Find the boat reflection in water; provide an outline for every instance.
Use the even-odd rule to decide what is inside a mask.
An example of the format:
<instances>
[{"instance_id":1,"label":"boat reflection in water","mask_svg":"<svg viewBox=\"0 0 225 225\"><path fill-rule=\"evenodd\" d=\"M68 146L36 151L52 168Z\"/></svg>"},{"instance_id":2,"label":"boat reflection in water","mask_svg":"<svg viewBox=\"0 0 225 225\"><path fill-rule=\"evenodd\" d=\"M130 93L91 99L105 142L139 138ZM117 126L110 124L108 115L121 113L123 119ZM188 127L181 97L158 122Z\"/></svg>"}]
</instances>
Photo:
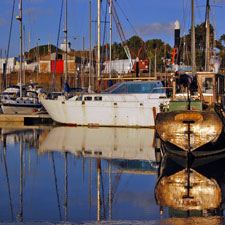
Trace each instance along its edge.
<instances>
[{"instance_id":1,"label":"boat reflection in water","mask_svg":"<svg viewBox=\"0 0 225 225\"><path fill-rule=\"evenodd\" d=\"M77 127L56 127L51 130L42 136L46 136L40 144L39 149L40 154L51 151L68 152L74 154L72 155L87 157L97 157L105 159L117 159L116 164L118 164L119 160L129 160L144 161L148 162L152 165L153 169L157 167L155 160L154 135L154 130L152 129L119 128L111 128L103 127L99 128Z\"/></svg>"},{"instance_id":2,"label":"boat reflection in water","mask_svg":"<svg viewBox=\"0 0 225 225\"><path fill-rule=\"evenodd\" d=\"M92 158L96 160L97 174L97 220L106 219L108 214L108 219L112 219L112 206L119 183L121 182L122 174L156 175L158 165L155 159L154 136L154 129L115 128L109 128L103 127L99 128L77 127L56 127L42 134L39 149L39 154L58 152L65 154L65 163L66 169L65 184L66 196L68 196L67 189L67 169L67 154L71 154L79 158L89 158L89 163ZM107 195L104 190L107 186L102 179L104 175L108 175L108 197L106 198ZM104 167L104 160L108 163L108 167ZM89 195L91 194L91 188L89 191ZM88 200L91 201L91 195ZM66 202L66 207L68 200Z\"/></svg>"},{"instance_id":3,"label":"boat reflection in water","mask_svg":"<svg viewBox=\"0 0 225 225\"><path fill-rule=\"evenodd\" d=\"M1 139L3 148L0 148L0 157L1 161L0 174L2 178L0 193L1 198L0 207L0 221L9 222L13 221L27 223L34 221L41 221L41 224L49 224L49 221L56 223L72 222L86 224L95 224L110 220L110 224L144 224L148 221L153 224L188 224L187 218L176 218L182 216L194 216L201 222L213 215L219 215L213 218L217 221L223 219L223 200L225 161L221 155L187 162L174 155L164 156L159 164L156 160L155 155L154 130L148 129L120 128L57 127L43 130L25 127L18 130L6 129L1 129ZM210 218L210 223L214 224L214 220ZM160 215L159 207L164 214Z\"/></svg>"},{"instance_id":4,"label":"boat reflection in water","mask_svg":"<svg viewBox=\"0 0 225 225\"><path fill-rule=\"evenodd\" d=\"M157 204L160 205L161 214L166 206L167 206L171 217L187 217L191 216L198 217L221 216L223 215L223 211L224 197L223 193L225 181L225 160L224 156L218 156L207 158L197 159L192 159L189 157L187 159L166 153L162 159L159 171L159 177L155 189L155 195Z\"/></svg>"},{"instance_id":5,"label":"boat reflection in water","mask_svg":"<svg viewBox=\"0 0 225 225\"><path fill-rule=\"evenodd\" d=\"M4 197L0 206L0 217L4 222L15 221L21 222L34 221L52 221L56 222L69 221L79 223L90 221L119 220L131 225L133 220L141 221L160 217L154 198L154 185L159 164L155 161L154 130L150 129L122 128L55 127L43 130L30 128L12 129L1 128L1 139L3 146L0 150L0 155L5 161L5 170L0 170L0 175L6 179L0 192L0 196ZM155 214L149 214L149 205Z\"/></svg>"}]
</instances>

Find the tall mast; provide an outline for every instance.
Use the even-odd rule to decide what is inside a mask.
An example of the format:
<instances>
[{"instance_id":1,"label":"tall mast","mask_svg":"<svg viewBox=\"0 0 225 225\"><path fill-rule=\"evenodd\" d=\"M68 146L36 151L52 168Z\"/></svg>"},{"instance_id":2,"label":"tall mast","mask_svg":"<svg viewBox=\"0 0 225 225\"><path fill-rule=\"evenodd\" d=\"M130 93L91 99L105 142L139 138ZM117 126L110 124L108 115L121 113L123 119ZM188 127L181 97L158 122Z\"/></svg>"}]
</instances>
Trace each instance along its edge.
<instances>
[{"instance_id":1,"label":"tall mast","mask_svg":"<svg viewBox=\"0 0 225 225\"><path fill-rule=\"evenodd\" d=\"M110 79L112 74L111 71L111 67L112 53L112 0L110 0L110 6L109 10L110 16L110 45L109 60L109 67Z\"/></svg>"},{"instance_id":2,"label":"tall mast","mask_svg":"<svg viewBox=\"0 0 225 225\"><path fill-rule=\"evenodd\" d=\"M192 60L192 75L194 76L196 72L196 60L195 56L196 58L195 45L195 24L194 11L195 13L194 8L194 0L192 0L192 22L191 37L191 44Z\"/></svg>"},{"instance_id":3,"label":"tall mast","mask_svg":"<svg viewBox=\"0 0 225 225\"><path fill-rule=\"evenodd\" d=\"M25 25L23 25L23 54L25 60ZM23 71L23 76L22 83L25 84L26 83L25 76L25 62L24 60Z\"/></svg>"},{"instance_id":4,"label":"tall mast","mask_svg":"<svg viewBox=\"0 0 225 225\"><path fill-rule=\"evenodd\" d=\"M205 57L205 70L209 72L210 70L210 28L209 17L209 13L210 9L209 0L207 0L206 9L206 25L205 23L206 27L206 42Z\"/></svg>"},{"instance_id":5,"label":"tall mast","mask_svg":"<svg viewBox=\"0 0 225 225\"><path fill-rule=\"evenodd\" d=\"M91 91L91 67L92 63L90 62L92 62L91 58L91 54L92 38L92 28L91 30L92 26L91 11L91 0L89 0L89 86L88 90Z\"/></svg>"},{"instance_id":6,"label":"tall mast","mask_svg":"<svg viewBox=\"0 0 225 225\"><path fill-rule=\"evenodd\" d=\"M66 43L66 47L65 62L66 62L65 65L65 83L67 83L68 77L67 57L68 51L68 37L67 22L67 0L65 0L65 28L64 30Z\"/></svg>"},{"instance_id":7,"label":"tall mast","mask_svg":"<svg viewBox=\"0 0 225 225\"><path fill-rule=\"evenodd\" d=\"M20 94L20 98L22 98L22 0L20 0L19 8L20 12L20 16L17 16L16 19L19 20L20 24L20 69L19 78Z\"/></svg>"},{"instance_id":8,"label":"tall mast","mask_svg":"<svg viewBox=\"0 0 225 225\"><path fill-rule=\"evenodd\" d=\"M100 60L100 43L101 45L100 39L101 41L100 32L100 17L101 19L100 12L101 0L98 0L98 12L97 21L98 27L97 25L98 29L97 28L98 32L98 49L97 54L98 58L97 65L97 76L98 84L100 87L99 83L100 85L100 75L101 77L100 65L101 61Z\"/></svg>"}]
</instances>

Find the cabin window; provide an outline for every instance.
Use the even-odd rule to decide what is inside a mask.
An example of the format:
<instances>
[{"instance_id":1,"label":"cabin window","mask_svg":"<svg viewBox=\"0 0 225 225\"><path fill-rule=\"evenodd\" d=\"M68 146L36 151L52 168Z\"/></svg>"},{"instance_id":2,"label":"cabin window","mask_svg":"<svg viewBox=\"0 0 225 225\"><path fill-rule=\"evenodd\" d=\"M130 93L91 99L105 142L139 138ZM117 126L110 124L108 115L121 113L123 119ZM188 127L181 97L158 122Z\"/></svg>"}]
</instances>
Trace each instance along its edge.
<instances>
[{"instance_id":1,"label":"cabin window","mask_svg":"<svg viewBox=\"0 0 225 225\"><path fill-rule=\"evenodd\" d=\"M116 88L110 93L114 93L118 94L121 93L125 94L130 93L128 94L145 93L165 93L165 88L164 90L163 86L161 82L137 82L135 83L130 83L124 84Z\"/></svg>"},{"instance_id":2,"label":"cabin window","mask_svg":"<svg viewBox=\"0 0 225 225\"><path fill-rule=\"evenodd\" d=\"M202 92L205 93L213 94L213 78L211 77L202 77Z\"/></svg>"},{"instance_id":3,"label":"cabin window","mask_svg":"<svg viewBox=\"0 0 225 225\"><path fill-rule=\"evenodd\" d=\"M111 93L127 93L127 85L121 85L123 86L119 87L114 91Z\"/></svg>"},{"instance_id":4,"label":"cabin window","mask_svg":"<svg viewBox=\"0 0 225 225\"><path fill-rule=\"evenodd\" d=\"M94 99L96 101L102 101L102 96L95 96Z\"/></svg>"},{"instance_id":5,"label":"cabin window","mask_svg":"<svg viewBox=\"0 0 225 225\"><path fill-rule=\"evenodd\" d=\"M86 101L92 101L92 97L90 96L85 96L84 99Z\"/></svg>"}]
</instances>

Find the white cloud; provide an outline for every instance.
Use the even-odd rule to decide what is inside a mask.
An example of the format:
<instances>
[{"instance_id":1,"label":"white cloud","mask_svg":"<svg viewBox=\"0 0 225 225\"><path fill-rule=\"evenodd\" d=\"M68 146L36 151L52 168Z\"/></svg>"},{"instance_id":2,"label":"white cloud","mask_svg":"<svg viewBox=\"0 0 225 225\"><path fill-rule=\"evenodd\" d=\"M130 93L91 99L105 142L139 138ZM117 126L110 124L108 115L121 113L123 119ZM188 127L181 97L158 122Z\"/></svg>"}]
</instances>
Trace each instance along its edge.
<instances>
[{"instance_id":1,"label":"white cloud","mask_svg":"<svg viewBox=\"0 0 225 225\"><path fill-rule=\"evenodd\" d=\"M174 22L162 22L160 23L156 23L140 25L135 26L135 29L138 35L144 36L153 35L166 34L170 35L173 34L174 30ZM131 34L130 30L129 32L126 32L130 34Z\"/></svg>"}]
</instances>

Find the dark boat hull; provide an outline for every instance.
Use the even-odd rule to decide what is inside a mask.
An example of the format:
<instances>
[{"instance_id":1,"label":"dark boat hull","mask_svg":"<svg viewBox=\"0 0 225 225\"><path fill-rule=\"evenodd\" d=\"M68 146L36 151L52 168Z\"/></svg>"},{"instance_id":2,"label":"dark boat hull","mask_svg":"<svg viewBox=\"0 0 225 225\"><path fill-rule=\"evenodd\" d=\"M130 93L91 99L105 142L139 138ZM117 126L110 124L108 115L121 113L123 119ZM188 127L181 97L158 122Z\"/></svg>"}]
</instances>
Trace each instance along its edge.
<instances>
[{"instance_id":1,"label":"dark boat hull","mask_svg":"<svg viewBox=\"0 0 225 225\"><path fill-rule=\"evenodd\" d=\"M188 152L191 152L195 155L207 155L214 154L216 150L217 152L224 151L223 143L224 139L223 134L223 125L221 120L217 114L214 110L197 111L185 110L181 110L179 111L175 111L163 113L158 113L156 120L156 131L158 135L162 142L163 149L166 151L175 152L173 153L184 155Z\"/></svg>"},{"instance_id":2,"label":"dark boat hull","mask_svg":"<svg viewBox=\"0 0 225 225\"><path fill-rule=\"evenodd\" d=\"M200 158L211 157L214 155L221 155L225 153L225 139L224 134L223 132L219 138L218 138L216 143L209 142L202 146L190 152L191 155L196 158ZM183 157L186 157L188 152L172 144L167 142L167 143L162 142L162 151L165 152Z\"/></svg>"}]
</instances>

